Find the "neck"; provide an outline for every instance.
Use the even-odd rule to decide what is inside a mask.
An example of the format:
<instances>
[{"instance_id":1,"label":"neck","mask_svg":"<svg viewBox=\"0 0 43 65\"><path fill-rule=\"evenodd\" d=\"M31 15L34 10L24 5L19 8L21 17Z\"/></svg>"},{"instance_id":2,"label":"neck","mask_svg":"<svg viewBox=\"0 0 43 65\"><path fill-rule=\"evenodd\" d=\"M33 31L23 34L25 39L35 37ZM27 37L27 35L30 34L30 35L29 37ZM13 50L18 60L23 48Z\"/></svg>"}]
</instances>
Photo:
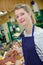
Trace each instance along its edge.
<instances>
[{"instance_id":1,"label":"neck","mask_svg":"<svg viewBox=\"0 0 43 65\"><path fill-rule=\"evenodd\" d=\"M31 25L27 25L26 29L25 27L26 34L32 34L32 30L33 24Z\"/></svg>"}]
</instances>

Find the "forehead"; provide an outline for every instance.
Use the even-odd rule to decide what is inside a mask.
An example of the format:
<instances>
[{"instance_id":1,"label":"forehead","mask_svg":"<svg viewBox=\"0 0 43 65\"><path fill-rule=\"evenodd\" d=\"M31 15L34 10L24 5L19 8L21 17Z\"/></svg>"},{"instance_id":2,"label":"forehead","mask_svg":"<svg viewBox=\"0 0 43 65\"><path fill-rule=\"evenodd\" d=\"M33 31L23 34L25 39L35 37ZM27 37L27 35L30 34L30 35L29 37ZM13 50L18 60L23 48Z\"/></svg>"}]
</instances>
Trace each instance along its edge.
<instances>
[{"instance_id":1,"label":"forehead","mask_svg":"<svg viewBox=\"0 0 43 65\"><path fill-rule=\"evenodd\" d=\"M22 12L27 12L22 8L15 10L15 15L16 15Z\"/></svg>"}]
</instances>

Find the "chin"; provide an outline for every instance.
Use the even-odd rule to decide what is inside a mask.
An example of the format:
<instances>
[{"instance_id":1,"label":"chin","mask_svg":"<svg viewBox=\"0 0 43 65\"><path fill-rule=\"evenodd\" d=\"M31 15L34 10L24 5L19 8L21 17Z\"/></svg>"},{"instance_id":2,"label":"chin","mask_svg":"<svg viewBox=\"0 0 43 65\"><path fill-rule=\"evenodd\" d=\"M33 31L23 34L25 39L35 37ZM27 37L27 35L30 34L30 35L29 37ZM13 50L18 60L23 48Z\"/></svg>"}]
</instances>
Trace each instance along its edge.
<instances>
[{"instance_id":1,"label":"chin","mask_svg":"<svg viewBox=\"0 0 43 65\"><path fill-rule=\"evenodd\" d=\"M26 26L26 23L24 22L20 25Z\"/></svg>"}]
</instances>

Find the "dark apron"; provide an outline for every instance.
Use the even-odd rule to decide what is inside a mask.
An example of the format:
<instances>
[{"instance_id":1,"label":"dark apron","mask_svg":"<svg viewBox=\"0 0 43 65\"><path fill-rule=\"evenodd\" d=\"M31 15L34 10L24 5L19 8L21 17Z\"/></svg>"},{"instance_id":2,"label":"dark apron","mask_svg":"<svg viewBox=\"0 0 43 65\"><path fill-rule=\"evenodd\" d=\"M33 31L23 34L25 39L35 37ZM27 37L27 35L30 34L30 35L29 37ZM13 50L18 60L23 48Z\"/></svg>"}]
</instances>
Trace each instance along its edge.
<instances>
[{"instance_id":1,"label":"dark apron","mask_svg":"<svg viewBox=\"0 0 43 65\"><path fill-rule=\"evenodd\" d=\"M23 53L25 61L25 64L28 65L43 65L43 63L40 59L37 53L36 54L35 46L33 32L34 34L34 25L32 31L32 36L30 37L26 37L22 36L22 43Z\"/></svg>"}]
</instances>

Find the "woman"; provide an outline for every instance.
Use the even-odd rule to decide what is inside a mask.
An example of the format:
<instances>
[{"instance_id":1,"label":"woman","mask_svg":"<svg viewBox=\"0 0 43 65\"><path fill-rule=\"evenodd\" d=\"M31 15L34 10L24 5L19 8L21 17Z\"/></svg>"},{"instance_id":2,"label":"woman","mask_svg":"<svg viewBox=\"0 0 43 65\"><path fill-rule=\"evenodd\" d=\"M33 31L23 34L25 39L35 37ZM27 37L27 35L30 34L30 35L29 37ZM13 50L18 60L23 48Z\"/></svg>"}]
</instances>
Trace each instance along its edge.
<instances>
[{"instance_id":1,"label":"woman","mask_svg":"<svg viewBox=\"0 0 43 65\"><path fill-rule=\"evenodd\" d=\"M31 9L28 5L24 4L17 4L14 9L15 16L18 23L20 25L24 26L25 30L24 30L22 35L21 33L22 39L22 45L23 53L25 61L25 64L28 65L43 65L43 60L42 56L43 52L43 44L42 46L43 42L43 30L42 29L35 26L33 25L36 23L35 18Z\"/></svg>"}]
</instances>

